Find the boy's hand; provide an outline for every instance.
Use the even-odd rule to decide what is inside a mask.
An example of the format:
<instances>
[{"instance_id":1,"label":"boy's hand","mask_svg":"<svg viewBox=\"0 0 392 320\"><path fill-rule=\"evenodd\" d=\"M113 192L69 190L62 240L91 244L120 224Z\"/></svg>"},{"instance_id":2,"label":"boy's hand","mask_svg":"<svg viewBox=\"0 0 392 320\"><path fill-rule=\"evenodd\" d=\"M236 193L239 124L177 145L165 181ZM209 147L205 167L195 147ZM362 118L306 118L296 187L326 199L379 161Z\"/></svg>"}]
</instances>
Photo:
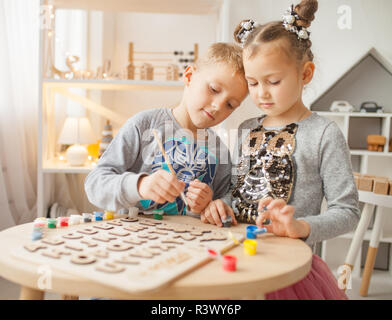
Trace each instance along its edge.
<instances>
[{"instance_id":1,"label":"boy's hand","mask_svg":"<svg viewBox=\"0 0 392 320\"><path fill-rule=\"evenodd\" d=\"M208 223L216 225L220 227L222 227L222 223L221 219L226 219L228 215L232 217L233 222L236 226L237 223L232 208L227 205L226 203L219 199L218 200L212 201L209 204L201 215L201 221L204 223Z\"/></svg>"},{"instance_id":2,"label":"boy's hand","mask_svg":"<svg viewBox=\"0 0 392 320\"><path fill-rule=\"evenodd\" d=\"M184 191L185 185L184 181L179 181L176 176L169 172L161 169L157 171L151 175L144 176L139 179L138 184L138 191L142 199L152 200L157 203L162 204L166 202L172 202Z\"/></svg>"},{"instance_id":3,"label":"boy's hand","mask_svg":"<svg viewBox=\"0 0 392 320\"><path fill-rule=\"evenodd\" d=\"M201 213L207 206L212 200L213 192L210 187L206 184L196 179L190 183L187 191L186 196L189 206L192 212L197 213Z\"/></svg>"},{"instance_id":4,"label":"boy's hand","mask_svg":"<svg viewBox=\"0 0 392 320\"><path fill-rule=\"evenodd\" d=\"M294 218L294 214L295 210L293 206L289 205L282 199L273 199L270 197L265 199L260 200L258 208L259 215L256 221L256 225L261 228L264 227L268 230L266 231L274 234L278 236L284 236L292 238L307 238L310 232L310 227L308 223L302 220L298 220ZM266 219L270 219L271 223L268 225L262 225L262 222ZM266 207L265 211L262 210Z\"/></svg>"}]
</instances>

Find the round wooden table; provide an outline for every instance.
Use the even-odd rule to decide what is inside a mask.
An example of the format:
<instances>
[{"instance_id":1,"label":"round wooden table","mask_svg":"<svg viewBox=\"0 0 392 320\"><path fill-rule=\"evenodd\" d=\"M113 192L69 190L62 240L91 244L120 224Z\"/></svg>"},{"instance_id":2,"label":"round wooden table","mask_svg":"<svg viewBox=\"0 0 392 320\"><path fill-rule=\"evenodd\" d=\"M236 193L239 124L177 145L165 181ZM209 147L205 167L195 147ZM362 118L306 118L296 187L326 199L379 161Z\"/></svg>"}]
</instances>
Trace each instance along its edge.
<instances>
[{"instance_id":1,"label":"round wooden table","mask_svg":"<svg viewBox=\"0 0 392 320\"><path fill-rule=\"evenodd\" d=\"M145 294L135 294L123 291L86 279L62 273L55 268L51 269L51 289L44 290L64 295L63 299L77 298L78 296L101 297L116 299L246 299L256 298L262 299L266 293L280 289L295 283L304 278L311 269L312 259L312 252L310 247L300 240L281 237L277 237L271 234L263 234L257 238L258 244L256 254L251 256L244 253L242 243L226 253L237 257L237 270L233 272L223 271L220 260L214 260L185 275L170 285L155 292ZM20 299L44 299L44 293L38 279L43 275L36 265L26 263L12 256L12 250L30 241L32 229L32 222L10 228L0 232L0 276L21 285ZM196 218L184 216L164 216L165 220L205 227L206 225ZM245 234L246 224L240 224L227 229L234 232Z\"/></svg>"}]
</instances>

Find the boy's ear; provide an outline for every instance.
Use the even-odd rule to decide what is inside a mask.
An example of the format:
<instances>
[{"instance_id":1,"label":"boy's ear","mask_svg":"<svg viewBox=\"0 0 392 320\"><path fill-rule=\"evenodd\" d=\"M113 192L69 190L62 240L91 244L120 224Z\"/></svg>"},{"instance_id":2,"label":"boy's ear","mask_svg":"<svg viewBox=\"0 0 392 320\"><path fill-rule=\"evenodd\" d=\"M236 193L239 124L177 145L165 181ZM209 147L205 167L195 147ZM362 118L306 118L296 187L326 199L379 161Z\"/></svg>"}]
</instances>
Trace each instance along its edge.
<instances>
[{"instance_id":1,"label":"boy's ear","mask_svg":"<svg viewBox=\"0 0 392 320\"><path fill-rule=\"evenodd\" d=\"M315 66L313 62L312 61L308 61L304 64L302 76L303 83L304 85L309 83L312 79L314 74Z\"/></svg>"},{"instance_id":2,"label":"boy's ear","mask_svg":"<svg viewBox=\"0 0 392 320\"><path fill-rule=\"evenodd\" d=\"M190 83L192 76L194 73L196 69L195 66L188 66L185 70L183 76L183 80L186 86Z\"/></svg>"}]
</instances>

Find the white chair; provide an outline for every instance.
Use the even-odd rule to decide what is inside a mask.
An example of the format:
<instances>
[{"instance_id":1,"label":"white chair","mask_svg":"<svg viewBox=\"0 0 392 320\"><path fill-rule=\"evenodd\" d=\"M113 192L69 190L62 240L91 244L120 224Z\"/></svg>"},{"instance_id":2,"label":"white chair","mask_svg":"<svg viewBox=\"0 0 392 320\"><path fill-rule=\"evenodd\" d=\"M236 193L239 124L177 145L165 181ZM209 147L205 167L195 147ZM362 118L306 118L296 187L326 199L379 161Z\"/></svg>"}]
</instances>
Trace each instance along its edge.
<instances>
[{"instance_id":1,"label":"white chair","mask_svg":"<svg viewBox=\"0 0 392 320\"><path fill-rule=\"evenodd\" d=\"M346 266L353 270L355 260L357 256L366 232L374 212L374 206L389 208L392 208L392 195L380 195L372 192L358 191L359 195L359 201L365 203L360 219L349 249L346 259L345 266ZM384 214L386 213L382 210L378 210L375 219L374 225L371 233L371 237L370 241L360 289L360 295L366 297L368 293L368 290L373 269L376 258L379 243L382 232Z\"/></svg>"}]
</instances>

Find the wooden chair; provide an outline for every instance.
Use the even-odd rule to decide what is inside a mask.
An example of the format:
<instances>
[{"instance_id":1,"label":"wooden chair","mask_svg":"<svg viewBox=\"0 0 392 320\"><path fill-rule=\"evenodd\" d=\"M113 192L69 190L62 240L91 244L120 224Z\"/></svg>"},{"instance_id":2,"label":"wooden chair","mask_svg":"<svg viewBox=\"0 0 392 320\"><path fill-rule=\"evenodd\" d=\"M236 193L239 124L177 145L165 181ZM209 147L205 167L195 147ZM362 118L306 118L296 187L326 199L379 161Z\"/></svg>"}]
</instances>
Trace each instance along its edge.
<instances>
[{"instance_id":1,"label":"wooden chair","mask_svg":"<svg viewBox=\"0 0 392 320\"><path fill-rule=\"evenodd\" d=\"M372 218L375 206L387 208L392 208L392 195L382 195L371 192L363 191L359 191L359 201L365 203L361 216L347 255L345 265L349 267L352 270L366 231ZM365 266L364 268L360 290L360 295L366 297L368 293L369 285L376 258L379 243L382 232L383 220L386 213L382 210L377 210L374 224L371 235Z\"/></svg>"}]
</instances>

